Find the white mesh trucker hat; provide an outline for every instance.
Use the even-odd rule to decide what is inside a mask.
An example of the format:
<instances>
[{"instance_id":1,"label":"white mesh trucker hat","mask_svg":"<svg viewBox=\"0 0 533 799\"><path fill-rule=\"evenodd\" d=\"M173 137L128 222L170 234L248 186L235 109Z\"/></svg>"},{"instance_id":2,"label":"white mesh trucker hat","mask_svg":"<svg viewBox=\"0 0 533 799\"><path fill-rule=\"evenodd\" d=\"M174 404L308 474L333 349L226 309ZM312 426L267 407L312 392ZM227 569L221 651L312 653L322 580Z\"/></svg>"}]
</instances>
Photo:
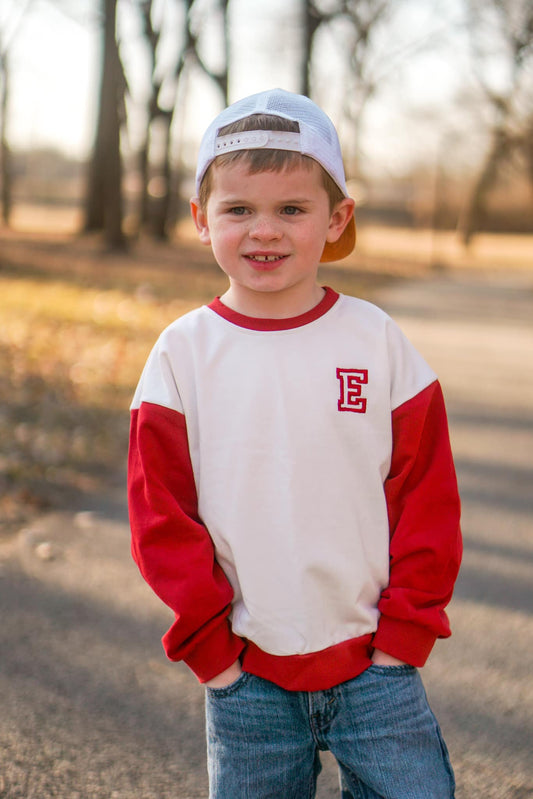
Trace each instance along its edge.
<instances>
[{"instance_id":1,"label":"white mesh trucker hat","mask_svg":"<svg viewBox=\"0 0 533 799\"><path fill-rule=\"evenodd\" d=\"M239 150L263 148L295 151L312 158L322 166L341 190L345 197L349 196L347 191L341 150L336 130L328 116L309 98L279 89L275 89L246 97L229 106L216 117L207 129L201 141L196 172L196 191L198 195L201 182L209 166L218 155ZM267 114L282 117L298 123L300 132L255 130L219 136L219 129L253 114ZM337 242L326 242L321 261L326 262L335 261L345 257L353 250L355 243L355 223L353 216Z\"/></svg>"}]
</instances>

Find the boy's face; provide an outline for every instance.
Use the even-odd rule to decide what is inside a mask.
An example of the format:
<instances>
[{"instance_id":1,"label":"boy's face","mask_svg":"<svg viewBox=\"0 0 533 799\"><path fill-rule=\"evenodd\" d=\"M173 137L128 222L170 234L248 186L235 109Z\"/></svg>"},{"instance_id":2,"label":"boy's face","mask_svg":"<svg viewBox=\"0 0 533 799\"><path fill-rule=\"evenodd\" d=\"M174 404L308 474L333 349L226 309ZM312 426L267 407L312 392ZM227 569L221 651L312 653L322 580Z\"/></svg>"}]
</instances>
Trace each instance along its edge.
<instances>
[{"instance_id":1,"label":"boy's face","mask_svg":"<svg viewBox=\"0 0 533 799\"><path fill-rule=\"evenodd\" d=\"M316 284L317 271L325 242L338 240L352 213L353 201L345 199L331 212L327 193L322 184L319 165L313 164L311 169L301 166L278 172L264 172L250 174L245 160L221 167L213 165L212 188L206 209L201 209L195 200L191 205L193 215L202 243L211 245L217 262L230 279L230 290L223 296L228 305L241 313L258 316L294 316L309 310L320 301L323 292Z\"/></svg>"}]
</instances>

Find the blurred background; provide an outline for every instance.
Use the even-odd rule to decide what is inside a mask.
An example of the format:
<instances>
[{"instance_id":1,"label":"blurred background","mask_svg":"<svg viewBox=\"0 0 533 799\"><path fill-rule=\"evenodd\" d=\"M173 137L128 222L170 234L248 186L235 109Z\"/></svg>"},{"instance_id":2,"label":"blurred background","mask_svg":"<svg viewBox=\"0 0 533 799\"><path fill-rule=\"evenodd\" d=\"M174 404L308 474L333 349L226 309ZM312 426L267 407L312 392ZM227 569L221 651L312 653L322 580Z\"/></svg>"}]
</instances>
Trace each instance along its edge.
<instances>
[{"instance_id":1,"label":"blurred background","mask_svg":"<svg viewBox=\"0 0 533 799\"><path fill-rule=\"evenodd\" d=\"M339 289L371 297L375 288L392 279L459 268L527 270L532 265L533 201L533 3L529 0L73 0L0 0L0 257L2 328L0 386L0 429L5 447L0 472L2 520L8 525L64 498L66 490L89 490L124 461L126 408L148 351L161 326L192 305L208 300L223 284L208 250L197 247L188 212L199 139L212 118L228 103L253 92L277 86L309 95L328 111L340 132L351 193L357 204L358 243L355 252L338 266L335 282Z\"/></svg>"},{"instance_id":2,"label":"blurred background","mask_svg":"<svg viewBox=\"0 0 533 799\"><path fill-rule=\"evenodd\" d=\"M225 290L225 281L208 248L200 246L187 216L198 144L206 125L228 102L274 86L308 94L326 110L339 130L351 194L356 199L357 247L345 261L320 267L321 282L378 303L393 316L438 373L444 388L463 505L464 561L450 613L454 636L436 650L423 674L450 748L458 780L457 799L533 799L533 593L533 0L0 0L0 608L0 798L8 799L199 799L206 796L202 690L184 666L166 663L158 638L169 625L168 613L142 582L130 559L124 477L128 440L128 407L144 362L159 332L173 319ZM335 767L325 756L319 799L337 797Z\"/></svg>"},{"instance_id":3,"label":"blurred background","mask_svg":"<svg viewBox=\"0 0 533 799\"><path fill-rule=\"evenodd\" d=\"M309 95L329 112L339 131L360 221L456 231L467 244L481 231L520 233L533 231L533 30L531 2L523 0L211 0L2 0L0 7L0 105L3 221L19 229L38 225L38 207L77 212L75 224L83 231L103 230L109 243L120 247L123 237L145 231L159 237L170 236L186 209L199 137L214 115L228 103L253 92L277 86Z\"/></svg>"}]
</instances>

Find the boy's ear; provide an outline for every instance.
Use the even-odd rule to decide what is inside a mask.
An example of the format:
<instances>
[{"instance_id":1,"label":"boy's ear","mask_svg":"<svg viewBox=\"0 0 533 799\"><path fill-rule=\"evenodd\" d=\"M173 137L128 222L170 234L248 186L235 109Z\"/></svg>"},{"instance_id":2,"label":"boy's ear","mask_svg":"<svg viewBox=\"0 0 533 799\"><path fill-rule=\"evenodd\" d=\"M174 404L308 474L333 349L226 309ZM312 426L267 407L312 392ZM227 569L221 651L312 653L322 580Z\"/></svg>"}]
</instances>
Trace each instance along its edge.
<instances>
[{"instance_id":1,"label":"boy's ear","mask_svg":"<svg viewBox=\"0 0 533 799\"><path fill-rule=\"evenodd\" d=\"M192 198L190 201L191 214L199 235L201 243L207 245L211 245L211 240L207 220L207 215L200 205L198 198Z\"/></svg>"},{"instance_id":2,"label":"boy's ear","mask_svg":"<svg viewBox=\"0 0 533 799\"><path fill-rule=\"evenodd\" d=\"M341 236L353 215L355 204L354 200L350 198L344 198L335 206L331 215L328 233L326 239L329 242L336 242Z\"/></svg>"}]
</instances>

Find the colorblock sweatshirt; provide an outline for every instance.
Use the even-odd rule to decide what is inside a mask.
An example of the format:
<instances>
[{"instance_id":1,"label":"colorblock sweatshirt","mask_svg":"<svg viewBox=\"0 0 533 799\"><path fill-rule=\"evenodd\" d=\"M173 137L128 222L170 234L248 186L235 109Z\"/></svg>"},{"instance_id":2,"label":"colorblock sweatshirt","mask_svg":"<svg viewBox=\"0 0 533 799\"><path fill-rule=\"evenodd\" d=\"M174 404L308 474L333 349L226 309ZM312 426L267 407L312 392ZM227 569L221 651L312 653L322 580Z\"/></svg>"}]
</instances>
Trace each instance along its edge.
<instances>
[{"instance_id":1,"label":"colorblock sweatshirt","mask_svg":"<svg viewBox=\"0 0 533 799\"><path fill-rule=\"evenodd\" d=\"M268 320L245 317L229 309L218 299L181 317L163 332L148 359L133 401L129 463L129 498L133 556L147 582L174 613L176 619L162 640L169 659L185 661L203 683L240 658L244 669L292 690L321 690L354 677L368 666L374 646L417 667L423 665L436 639L450 634L445 607L450 600L460 561L459 500L442 394L436 376L389 316L372 304L328 290L319 306L293 319Z\"/></svg>"}]
</instances>

